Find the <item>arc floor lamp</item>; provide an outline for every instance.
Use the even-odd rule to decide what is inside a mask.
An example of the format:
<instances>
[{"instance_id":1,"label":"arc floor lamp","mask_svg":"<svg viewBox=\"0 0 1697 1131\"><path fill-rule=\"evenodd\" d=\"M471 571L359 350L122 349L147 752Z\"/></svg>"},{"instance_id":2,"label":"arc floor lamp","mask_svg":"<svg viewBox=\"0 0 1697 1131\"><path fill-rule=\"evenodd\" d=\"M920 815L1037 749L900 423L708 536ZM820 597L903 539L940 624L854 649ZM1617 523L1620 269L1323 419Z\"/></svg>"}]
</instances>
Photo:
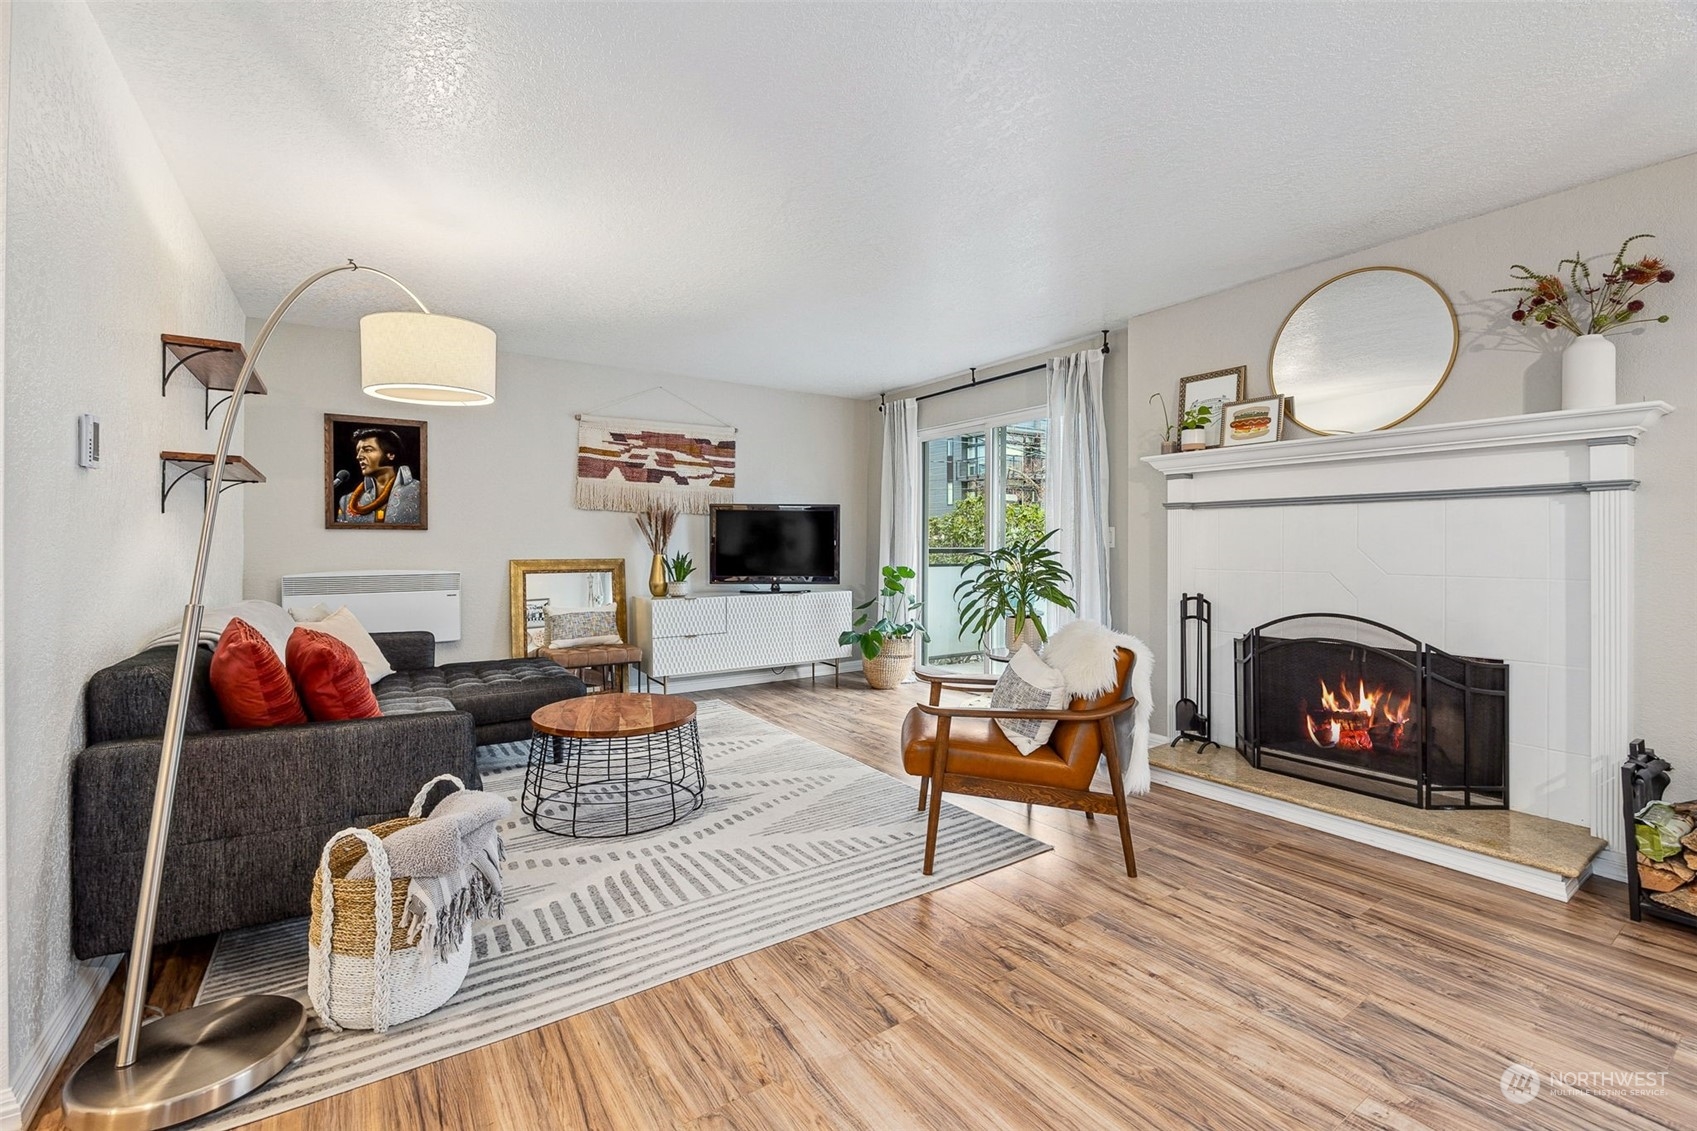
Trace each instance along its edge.
<instances>
[{"instance_id":1,"label":"arc floor lamp","mask_svg":"<svg viewBox=\"0 0 1697 1131\"><path fill-rule=\"evenodd\" d=\"M361 379L364 392L383 399L431 405L486 405L495 400L496 336L487 326L434 313L409 289L387 273L349 261L307 277L276 308L263 325L237 378L211 469L189 600L183 612L117 1040L94 1052L68 1079L62 1091L65 1124L77 1131L152 1131L202 1115L253 1091L295 1060L305 1046L306 1008L294 998L277 995L241 995L196 1006L143 1025L156 916L176 780L203 611L201 602L222 480L235 420L255 365L279 319L304 292L320 280L341 271L369 271L394 283L417 305L418 311L374 313L361 319Z\"/></svg>"}]
</instances>

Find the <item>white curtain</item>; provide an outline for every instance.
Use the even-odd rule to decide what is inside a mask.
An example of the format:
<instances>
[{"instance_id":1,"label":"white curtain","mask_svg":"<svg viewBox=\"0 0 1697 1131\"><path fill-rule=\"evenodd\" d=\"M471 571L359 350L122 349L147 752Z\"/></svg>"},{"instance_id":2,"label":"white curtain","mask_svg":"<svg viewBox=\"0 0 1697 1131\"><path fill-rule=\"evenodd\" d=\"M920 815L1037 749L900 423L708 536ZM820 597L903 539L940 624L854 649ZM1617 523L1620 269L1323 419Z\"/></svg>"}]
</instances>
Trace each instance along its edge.
<instances>
[{"instance_id":1,"label":"white curtain","mask_svg":"<svg viewBox=\"0 0 1697 1131\"><path fill-rule=\"evenodd\" d=\"M1111 615L1106 536L1108 502L1107 440L1103 404L1103 356L1099 349L1089 349L1072 355L1048 361L1049 435L1048 465L1044 499L1047 526L1059 531L1053 543L1063 566L1071 573L1077 612L1054 609L1049 631L1074 618L1108 626Z\"/></svg>"},{"instance_id":2,"label":"white curtain","mask_svg":"<svg viewBox=\"0 0 1697 1131\"><path fill-rule=\"evenodd\" d=\"M910 592L918 594L918 582L923 576L921 525L921 486L922 464L918 430L918 403L915 398L888 401L883 408L883 459L881 473L879 568L886 564L910 566L921 576L908 586Z\"/></svg>"}]
</instances>

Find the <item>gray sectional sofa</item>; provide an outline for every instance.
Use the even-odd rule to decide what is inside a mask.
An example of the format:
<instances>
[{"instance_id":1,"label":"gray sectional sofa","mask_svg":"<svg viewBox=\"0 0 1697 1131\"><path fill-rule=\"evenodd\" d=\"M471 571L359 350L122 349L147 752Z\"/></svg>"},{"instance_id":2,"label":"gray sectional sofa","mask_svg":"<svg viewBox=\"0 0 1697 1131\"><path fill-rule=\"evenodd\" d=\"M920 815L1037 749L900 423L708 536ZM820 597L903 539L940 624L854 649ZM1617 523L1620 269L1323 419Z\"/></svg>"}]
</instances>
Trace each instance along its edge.
<instances>
[{"instance_id":1,"label":"gray sectional sofa","mask_svg":"<svg viewBox=\"0 0 1697 1131\"><path fill-rule=\"evenodd\" d=\"M167 942L309 914L311 880L323 844L336 830L404 815L419 786L439 773L452 773L477 788L476 746L529 738L529 715L545 704L585 694L584 683L549 660L517 659L434 665L434 638L428 633L373 633L394 672L373 687L384 717L263 729L226 729L209 684L210 647L198 651L170 832L155 941ZM80 959L126 950L130 944L175 652L172 646L149 649L95 674L88 683L85 704L87 746L77 757L73 782L71 846L73 950Z\"/></svg>"}]
</instances>

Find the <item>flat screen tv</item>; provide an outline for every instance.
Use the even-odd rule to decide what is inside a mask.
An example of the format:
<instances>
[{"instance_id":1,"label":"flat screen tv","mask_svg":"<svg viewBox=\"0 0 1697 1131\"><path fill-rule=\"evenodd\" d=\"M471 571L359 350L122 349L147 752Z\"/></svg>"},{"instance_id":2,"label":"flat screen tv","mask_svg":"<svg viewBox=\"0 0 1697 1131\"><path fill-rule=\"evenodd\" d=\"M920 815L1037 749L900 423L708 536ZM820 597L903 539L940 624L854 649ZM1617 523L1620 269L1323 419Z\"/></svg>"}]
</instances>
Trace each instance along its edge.
<instances>
[{"instance_id":1,"label":"flat screen tv","mask_svg":"<svg viewBox=\"0 0 1697 1131\"><path fill-rule=\"evenodd\" d=\"M840 580L839 540L840 534L840 507L836 505L760 505L728 504L711 507L710 580L714 583L757 583L778 592L782 583L811 584L837 584Z\"/></svg>"}]
</instances>

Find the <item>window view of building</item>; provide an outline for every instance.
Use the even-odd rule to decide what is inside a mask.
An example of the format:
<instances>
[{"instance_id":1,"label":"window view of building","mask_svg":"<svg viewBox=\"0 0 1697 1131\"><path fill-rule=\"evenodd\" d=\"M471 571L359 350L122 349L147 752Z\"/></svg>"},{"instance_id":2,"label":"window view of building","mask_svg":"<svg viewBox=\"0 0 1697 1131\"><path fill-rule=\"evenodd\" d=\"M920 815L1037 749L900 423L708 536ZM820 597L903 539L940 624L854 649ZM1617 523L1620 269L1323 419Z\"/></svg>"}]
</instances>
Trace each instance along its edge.
<instances>
[{"instance_id":1,"label":"window view of building","mask_svg":"<svg viewBox=\"0 0 1697 1131\"><path fill-rule=\"evenodd\" d=\"M984 643L961 635L951 595L973 553L1015 540L1041 537L1046 530L1042 499L1046 474L1047 420L1035 420L932 439L925 443L924 509L927 535L926 591L932 599L927 608L932 641L927 650L927 663L953 663L977 657ZM992 511L990 500L999 501Z\"/></svg>"}]
</instances>

